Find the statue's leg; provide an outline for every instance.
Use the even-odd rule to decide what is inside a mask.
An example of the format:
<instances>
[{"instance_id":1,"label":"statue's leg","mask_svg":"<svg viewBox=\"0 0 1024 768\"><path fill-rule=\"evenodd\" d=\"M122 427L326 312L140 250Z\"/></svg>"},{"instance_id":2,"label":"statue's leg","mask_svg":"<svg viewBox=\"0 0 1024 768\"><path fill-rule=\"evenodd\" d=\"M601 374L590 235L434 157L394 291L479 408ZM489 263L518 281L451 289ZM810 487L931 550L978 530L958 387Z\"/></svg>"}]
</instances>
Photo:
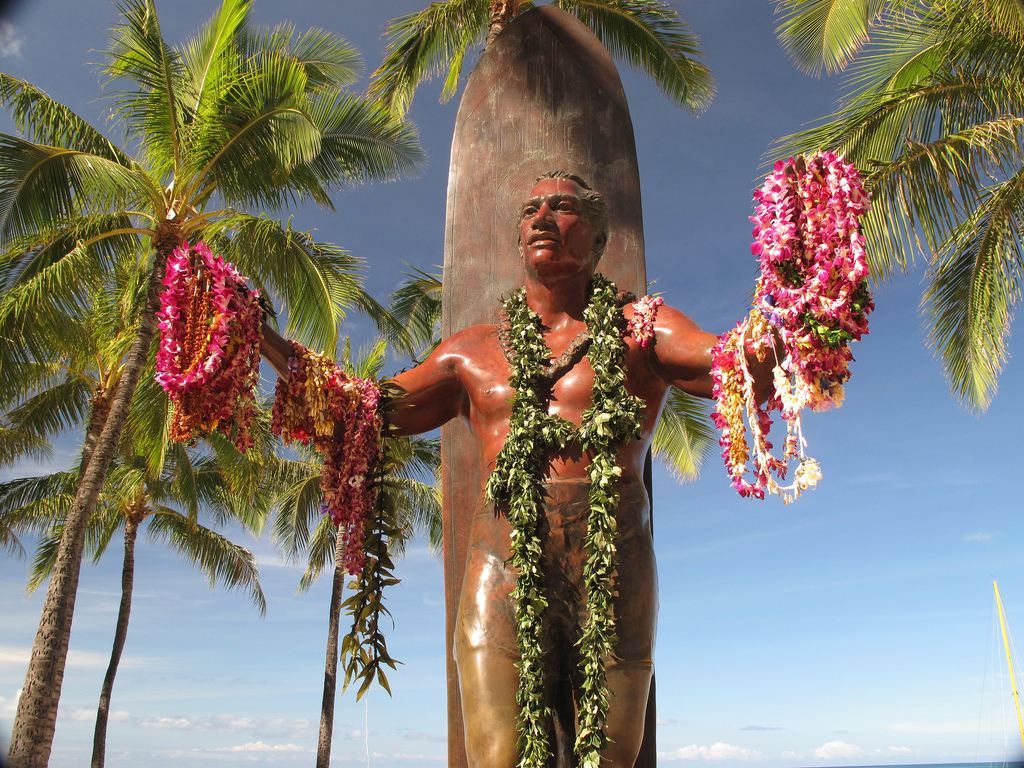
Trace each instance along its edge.
<instances>
[{"instance_id":1,"label":"statue's leg","mask_svg":"<svg viewBox=\"0 0 1024 768\"><path fill-rule=\"evenodd\" d=\"M455 636L455 651L459 677L468 764L472 768L514 768L519 761L516 748L518 707L516 700L518 673L515 664L518 659L514 612L509 596L515 584L514 572L505 568L503 547L507 549L507 529L493 513L480 512L474 524L474 535L461 598Z\"/></svg>"},{"instance_id":2,"label":"statue's leg","mask_svg":"<svg viewBox=\"0 0 1024 768\"><path fill-rule=\"evenodd\" d=\"M613 694L606 731L611 740L603 755L603 765L609 768L632 768L643 741L645 717L652 672L657 621L658 595L657 573L649 517L649 505L645 489L637 482L622 489L618 516L620 535L617 544L619 559L614 606L618 639L614 658L606 664L607 683Z\"/></svg>"}]
</instances>

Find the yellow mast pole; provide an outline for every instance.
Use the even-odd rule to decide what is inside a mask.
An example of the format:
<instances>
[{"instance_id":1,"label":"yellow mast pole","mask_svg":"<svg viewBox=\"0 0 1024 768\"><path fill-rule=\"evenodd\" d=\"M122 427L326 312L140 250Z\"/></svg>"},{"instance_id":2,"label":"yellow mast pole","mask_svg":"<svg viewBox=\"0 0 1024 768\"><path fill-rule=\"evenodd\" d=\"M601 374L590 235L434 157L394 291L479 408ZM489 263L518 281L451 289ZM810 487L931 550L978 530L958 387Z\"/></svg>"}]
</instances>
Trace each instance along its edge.
<instances>
[{"instance_id":1,"label":"yellow mast pole","mask_svg":"<svg viewBox=\"0 0 1024 768\"><path fill-rule=\"evenodd\" d=\"M1010 675L1012 690L1015 703L1022 740L1022 747L1024 747L1024 719L1022 719L1020 703L1011 656L1003 609L996 581L994 579L993 584L999 614L1001 627Z\"/></svg>"}]
</instances>

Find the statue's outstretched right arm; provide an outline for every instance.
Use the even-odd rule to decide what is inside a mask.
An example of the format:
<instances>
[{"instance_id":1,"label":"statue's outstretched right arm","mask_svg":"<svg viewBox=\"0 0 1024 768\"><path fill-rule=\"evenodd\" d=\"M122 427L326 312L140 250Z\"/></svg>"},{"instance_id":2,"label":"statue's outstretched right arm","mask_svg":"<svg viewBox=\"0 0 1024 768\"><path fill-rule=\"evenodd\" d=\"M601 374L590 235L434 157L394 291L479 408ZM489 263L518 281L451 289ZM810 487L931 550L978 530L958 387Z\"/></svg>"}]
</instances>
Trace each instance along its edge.
<instances>
[{"instance_id":1,"label":"statue's outstretched right arm","mask_svg":"<svg viewBox=\"0 0 1024 768\"><path fill-rule=\"evenodd\" d=\"M468 396L460 373L468 357L472 355L472 341L465 331L453 335L441 343L435 351L421 364L396 376L391 382L402 392L389 403L388 418L393 433L399 436L420 434L436 429L453 418L466 415L468 411Z\"/></svg>"}]
</instances>

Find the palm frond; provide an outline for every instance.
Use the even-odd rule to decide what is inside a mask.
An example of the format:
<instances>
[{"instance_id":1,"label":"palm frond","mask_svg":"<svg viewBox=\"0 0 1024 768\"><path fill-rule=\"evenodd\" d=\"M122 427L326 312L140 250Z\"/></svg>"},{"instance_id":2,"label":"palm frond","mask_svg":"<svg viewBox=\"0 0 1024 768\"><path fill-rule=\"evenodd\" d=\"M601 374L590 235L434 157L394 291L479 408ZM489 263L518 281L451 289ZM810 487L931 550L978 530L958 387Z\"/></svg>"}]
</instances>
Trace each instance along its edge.
<instances>
[{"instance_id":1,"label":"palm frond","mask_svg":"<svg viewBox=\"0 0 1024 768\"><path fill-rule=\"evenodd\" d=\"M29 141L40 144L59 146L104 158L128 167L132 164L131 159L93 127L67 107L55 101L33 85L0 72L0 102L10 113L15 126Z\"/></svg>"},{"instance_id":2,"label":"palm frond","mask_svg":"<svg viewBox=\"0 0 1024 768\"><path fill-rule=\"evenodd\" d=\"M43 476L20 478L0 483L0 515L8 516L33 526L30 530L38 530L37 523L46 526L59 519L61 511L67 507L74 495L78 480L77 473L59 472Z\"/></svg>"},{"instance_id":3,"label":"palm frond","mask_svg":"<svg viewBox=\"0 0 1024 768\"><path fill-rule=\"evenodd\" d=\"M782 139L780 149L772 154L775 159L829 148L860 167L873 203L862 224L868 243L868 255L874 280L886 280L896 268L905 270L913 263L915 250L935 251L960 218L961 207L991 175L1018 166L1022 155L1017 141L1022 123L1000 108L1018 98L1013 83L985 82L968 72L957 72L923 85L891 92L872 99L867 93L852 100L848 106L819 127ZM952 102L959 105L954 111L948 107Z\"/></svg>"},{"instance_id":4,"label":"palm frond","mask_svg":"<svg viewBox=\"0 0 1024 768\"><path fill-rule=\"evenodd\" d=\"M556 0L556 4L579 18L590 27L612 55L627 62L631 67L648 75L671 101L695 113L705 110L711 102L714 92L714 80L709 69L700 59L703 55L699 46L699 39L671 4L654 0Z\"/></svg>"},{"instance_id":5,"label":"palm frond","mask_svg":"<svg viewBox=\"0 0 1024 768\"><path fill-rule=\"evenodd\" d=\"M29 572L29 579L26 586L26 592L31 595L47 579L52 572L55 565L60 542L63 537L64 525L60 524L50 529L37 543Z\"/></svg>"},{"instance_id":6,"label":"palm frond","mask_svg":"<svg viewBox=\"0 0 1024 768\"><path fill-rule=\"evenodd\" d=\"M887 5L894 4L886 0L777 0L776 13L781 18L775 30L784 49L803 71L819 76L823 69L831 74L843 71L867 41L872 23Z\"/></svg>"},{"instance_id":7,"label":"palm frond","mask_svg":"<svg viewBox=\"0 0 1024 768\"><path fill-rule=\"evenodd\" d=\"M45 389L26 399L8 412L7 416L14 428L24 430L43 438L53 437L66 430L88 420L93 392L93 388L90 382L76 375L52 387Z\"/></svg>"},{"instance_id":8,"label":"palm frond","mask_svg":"<svg viewBox=\"0 0 1024 768\"><path fill-rule=\"evenodd\" d=\"M1021 239L1024 234L1024 170L980 194L978 206L950 236L937 255L923 303L930 321L928 340L940 357L953 394L965 405L975 411L985 411L996 391L998 378L1007 358L1006 344L1014 307L1020 300L1024 261Z\"/></svg>"},{"instance_id":9,"label":"palm frond","mask_svg":"<svg viewBox=\"0 0 1024 768\"><path fill-rule=\"evenodd\" d=\"M13 238L26 236L51 226L54 221L61 221L119 206L127 206L130 202L144 198L149 190L147 183L136 171L101 156L57 147L35 144L13 136L0 135L0 218L0 241L5 245Z\"/></svg>"},{"instance_id":10,"label":"palm frond","mask_svg":"<svg viewBox=\"0 0 1024 768\"><path fill-rule=\"evenodd\" d=\"M327 354L333 354L338 340L338 326L344 319L347 310L371 300L361 286L364 263L333 244L315 242L309 233L297 231L267 218L237 214L225 220L224 225L234 229L232 237L216 240L224 256L253 281L257 287L267 289L286 303L289 309L287 334L308 347Z\"/></svg>"},{"instance_id":11,"label":"palm frond","mask_svg":"<svg viewBox=\"0 0 1024 768\"><path fill-rule=\"evenodd\" d=\"M17 531L10 527L7 520L2 516L0 516L0 551L3 551L20 559L25 556L25 550L23 545L17 535Z\"/></svg>"},{"instance_id":12,"label":"palm frond","mask_svg":"<svg viewBox=\"0 0 1024 768\"><path fill-rule=\"evenodd\" d=\"M188 103L190 114L197 116L216 105L223 89L230 78L237 55L238 40L247 36L252 0L224 0L208 23L180 49L180 59L183 65L179 94L180 98Z\"/></svg>"},{"instance_id":13,"label":"palm frond","mask_svg":"<svg viewBox=\"0 0 1024 768\"><path fill-rule=\"evenodd\" d=\"M272 538L287 558L296 559L306 552L310 534L310 523L321 518L322 496L320 485L319 467L308 462L284 462L282 468L282 475L292 480L291 484L276 498L277 513L274 519L272 530Z\"/></svg>"},{"instance_id":14,"label":"palm frond","mask_svg":"<svg viewBox=\"0 0 1024 768\"><path fill-rule=\"evenodd\" d=\"M396 118L378 102L359 98L343 92L325 91L317 94L311 109L311 117L320 132L322 144L320 153L305 166L322 185L343 188L371 181L389 181L407 173L418 171L425 163L425 156L419 144L417 130L413 124Z\"/></svg>"},{"instance_id":15,"label":"palm frond","mask_svg":"<svg viewBox=\"0 0 1024 768\"><path fill-rule=\"evenodd\" d=\"M118 92L113 98L113 109L128 138L139 141L144 155L156 178L168 178L180 164L183 126L189 119L179 97L185 70L179 54L163 41L154 0L121 0L117 5L122 21L109 31L105 70L112 81L127 79L138 87Z\"/></svg>"},{"instance_id":16,"label":"palm frond","mask_svg":"<svg viewBox=\"0 0 1024 768\"><path fill-rule=\"evenodd\" d=\"M363 65L359 52L343 39L325 30L314 28L297 35L291 24L280 24L272 30L265 29L253 34L239 36L239 54L249 66L258 67L258 63L268 50L291 58L302 67L311 90L339 88L350 85L356 81L361 73Z\"/></svg>"},{"instance_id":17,"label":"palm frond","mask_svg":"<svg viewBox=\"0 0 1024 768\"><path fill-rule=\"evenodd\" d=\"M268 51L259 59L258 68L233 79L229 87L221 93L215 116L203 121L191 131L180 177L189 180L181 194L203 206L214 190L231 206L243 207L254 205L276 208L302 194L311 197L320 205L329 205L325 191L305 183L296 188L293 169L314 158L320 151L321 137L310 115L306 73L301 64L280 51Z\"/></svg>"},{"instance_id":18,"label":"palm frond","mask_svg":"<svg viewBox=\"0 0 1024 768\"><path fill-rule=\"evenodd\" d=\"M323 514L308 541L306 552L307 566L300 580L298 588L299 594L307 591L325 570L333 570L335 563L335 548L337 540L337 528L332 522L329 516Z\"/></svg>"},{"instance_id":19,"label":"palm frond","mask_svg":"<svg viewBox=\"0 0 1024 768\"><path fill-rule=\"evenodd\" d=\"M480 46L483 42L489 19L488 4L479 0L446 0L432 3L425 10L397 18L388 23L383 34L387 42L384 61L371 77L369 95L382 101L393 114L403 116L408 112L416 87L422 82L447 71L443 100L450 99L458 82L466 52Z\"/></svg>"},{"instance_id":20,"label":"palm frond","mask_svg":"<svg viewBox=\"0 0 1024 768\"><path fill-rule=\"evenodd\" d=\"M162 540L177 550L183 558L199 567L213 587L220 583L232 589L246 590L262 617L266 612L266 601L258 580L258 566L255 558L250 551L229 541L220 534L179 513L164 509L150 519L148 534L151 539Z\"/></svg>"},{"instance_id":21,"label":"palm frond","mask_svg":"<svg viewBox=\"0 0 1024 768\"><path fill-rule=\"evenodd\" d=\"M398 323L404 326L413 344L427 355L439 342L438 330L441 317L441 276L437 274L429 274L411 266L412 273L405 273L407 278L389 298L390 311Z\"/></svg>"},{"instance_id":22,"label":"palm frond","mask_svg":"<svg viewBox=\"0 0 1024 768\"><path fill-rule=\"evenodd\" d=\"M1019 43L1024 42L1024 4L1019 0L983 0L982 5L998 31L1007 37Z\"/></svg>"},{"instance_id":23,"label":"palm frond","mask_svg":"<svg viewBox=\"0 0 1024 768\"><path fill-rule=\"evenodd\" d=\"M51 458L53 454L52 444L45 438L30 429L9 427L0 425L0 467L10 467L18 465L27 458L38 460L43 460Z\"/></svg>"},{"instance_id":24,"label":"palm frond","mask_svg":"<svg viewBox=\"0 0 1024 768\"><path fill-rule=\"evenodd\" d=\"M151 350L150 358L145 367L138 383L121 440L124 452L145 461L148 475L153 478L161 478L168 463L173 463L169 457L171 445L167 436L171 414L171 407L167 393L154 381L155 353ZM187 464L187 454L181 453L175 456Z\"/></svg>"},{"instance_id":25,"label":"palm frond","mask_svg":"<svg viewBox=\"0 0 1024 768\"><path fill-rule=\"evenodd\" d=\"M654 435L652 445L653 453L677 480L683 481L696 479L704 462L714 453L718 443L718 436L710 419L709 406L703 401L672 387Z\"/></svg>"},{"instance_id":26,"label":"palm frond","mask_svg":"<svg viewBox=\"0 0 1024 768\"><path fill-rule=\"evenodd\" d=\"M119 217L96 216L85 217L58 229L37 232L34 237L19 238L12 243L12 249L0 257L0 318L7 331L23 343L34 338L58 337L64 339L78 333L73 326L84 322L97 293L101 292L116 261L138 253L138 242L132 234L103 236L109 224ZM83 238L88 232L101 239L86 246ZM46 355L37 354L37 359L45 359ZM18 246L28 246L19 251Z\"/></svg>"}]
</instances>

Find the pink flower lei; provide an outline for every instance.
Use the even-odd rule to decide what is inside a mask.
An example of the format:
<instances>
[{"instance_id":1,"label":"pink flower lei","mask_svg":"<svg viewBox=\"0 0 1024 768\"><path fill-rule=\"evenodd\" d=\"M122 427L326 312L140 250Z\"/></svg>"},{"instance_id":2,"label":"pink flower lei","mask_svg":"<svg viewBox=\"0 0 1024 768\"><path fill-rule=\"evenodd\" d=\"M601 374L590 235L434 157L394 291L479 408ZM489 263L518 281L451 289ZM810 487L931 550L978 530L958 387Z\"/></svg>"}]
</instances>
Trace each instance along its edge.
<instances>
[{"instance_id":1,"label":"pink flower lei","mask_svg":"<svg viewBox=\"0 0 1024 768\"><path fill-rule=\"evenodd\" d=\"M805 454L799 411L807 406L818 412L842 405L843 383L849 379L850 343L868 333L867 315L874 307L868 286L868 268L858 218L868 210L869 202L856 169L828 151L777 163L758 192L752 252L759 257L762 271L751 314L714 346L712 372L717 409L713 417L722 434L719 443L734 486L741 495L763 498L765 490L790 501L815 484L821 475L817 462ZM762 410L756 402L747 361L750 354L761 360L774 355L774 393ZM782 458L773 457L768 439L770 410L779 410L788 426ZM753 443L752 481L745 479L750 452L745 439L744 410ZM790 459L800 460L792 485L780 487Z\"/></svg>"},{"instance_id":2,"label":"pink flower lei","mask_svg":"<svg viewBox=\"0 0 1024 768\"><path fill-rule=\"evenodd\" d=\"M655 335L654 327L659 307L664 304L664 300L661 296L655 297L646 295L633 303L633 315L628 322L627 330L642 347L646 348Z\"/></svg>"},{"instance_id":3,"label":"pink flower lei","mask_svg":"<svg viewBox=\"0 0 1024 768\"><path fill-rule=\"evenodd\" d=\"M246 280L232 265L214 255L202 241L191 246L186 242L174 251L168 261L157 319L161 335L156 364L156 381L167 391L175 405L170 432L172 439L183 441L218 430L233 436L237 448L245 452L253 443L249 430L254 414L253 398L259 375L262 312L257 299L259 293L246 288Z\"/></svg>"},{"instance_id":4,"label":"pink flower lei","mask_svg":"<svg viewBox=\"0 0 1024 768\"><path fill-rule=\"evenodd\" d=\"M320 488L324 498L322 512L329 514L345 543L344 561L347 571L354 575L360 573L365 561L364 544L366 520L374 508L377 490L372 475L379 459L383 418L380 407L381 390L376 381L349 376L338 366L325 357L309 350L293 341L293 353L288 362L288 375L278 378L271 424L271 432L282 437L286 445L297 440L313 447L325 455Z\"/></svg>"}]
</instances>

